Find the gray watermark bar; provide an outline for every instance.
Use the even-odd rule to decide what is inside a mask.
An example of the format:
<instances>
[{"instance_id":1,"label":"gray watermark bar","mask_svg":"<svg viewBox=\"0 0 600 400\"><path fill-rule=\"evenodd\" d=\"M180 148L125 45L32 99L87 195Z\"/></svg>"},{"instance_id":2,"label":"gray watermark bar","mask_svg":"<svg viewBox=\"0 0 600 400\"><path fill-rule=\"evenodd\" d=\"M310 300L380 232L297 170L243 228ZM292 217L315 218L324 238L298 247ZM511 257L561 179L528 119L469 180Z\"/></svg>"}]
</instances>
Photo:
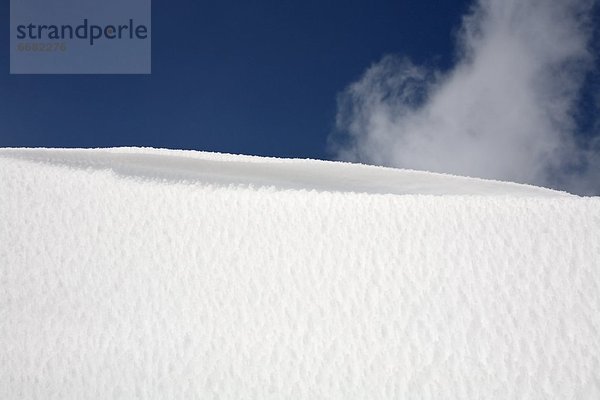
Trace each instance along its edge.
<instances>
[{"instance_id":1,"label":"gray watermark bar","mask_svg":"<svg viewBox=\"0 0 600 400\"><path fill-rule=\"evenodd\" d=\"M10 19L10 74L151 74L151 0L11 0Z\"/></svg>"}]
</instances>

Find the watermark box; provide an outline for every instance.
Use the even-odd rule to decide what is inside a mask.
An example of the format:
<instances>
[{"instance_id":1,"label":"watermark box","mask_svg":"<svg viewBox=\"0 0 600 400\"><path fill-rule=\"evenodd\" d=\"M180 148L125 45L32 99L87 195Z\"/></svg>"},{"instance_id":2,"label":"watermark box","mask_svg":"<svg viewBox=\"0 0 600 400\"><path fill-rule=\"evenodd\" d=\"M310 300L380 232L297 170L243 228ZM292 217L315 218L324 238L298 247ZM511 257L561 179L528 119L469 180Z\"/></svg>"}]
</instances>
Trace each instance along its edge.
<instances>
[{"instance_id":1,"label":"watermark box","mask_svg":"<svg viewBox=\"0 0 600 400\"><path fill-rule=\"evenodd\" d=\"M151 0L10 0L10 74L151 74Z\"/></svg>"}]
</instances>

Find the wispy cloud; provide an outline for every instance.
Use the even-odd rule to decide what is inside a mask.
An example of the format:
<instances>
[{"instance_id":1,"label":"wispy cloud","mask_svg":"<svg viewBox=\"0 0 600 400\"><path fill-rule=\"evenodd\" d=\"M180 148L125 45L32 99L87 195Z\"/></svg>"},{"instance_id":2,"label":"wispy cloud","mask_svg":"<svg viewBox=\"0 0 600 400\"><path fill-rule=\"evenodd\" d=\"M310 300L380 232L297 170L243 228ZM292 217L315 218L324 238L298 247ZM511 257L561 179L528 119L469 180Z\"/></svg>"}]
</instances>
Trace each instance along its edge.
<instances>
[{"instance_id":1,"label":"wispy cloud","mask_svg":"<svg viewBox=\"0 0 600 400\"><path fill-rule=\"evenodd\" d=\"M583 194L600 194L600 139L582 141L577 134L577 106L580 92L587 73L594 69L595 60L589 46L593 28L590 16L595 0L479 0L464 18L457 40L457 62L450 71L442 72L414 64L408 59L388 55L367 70L360 80L350 85L338 98L337 131L330 140L340 159L552 186Z\"/></svg>"}]
</instances>

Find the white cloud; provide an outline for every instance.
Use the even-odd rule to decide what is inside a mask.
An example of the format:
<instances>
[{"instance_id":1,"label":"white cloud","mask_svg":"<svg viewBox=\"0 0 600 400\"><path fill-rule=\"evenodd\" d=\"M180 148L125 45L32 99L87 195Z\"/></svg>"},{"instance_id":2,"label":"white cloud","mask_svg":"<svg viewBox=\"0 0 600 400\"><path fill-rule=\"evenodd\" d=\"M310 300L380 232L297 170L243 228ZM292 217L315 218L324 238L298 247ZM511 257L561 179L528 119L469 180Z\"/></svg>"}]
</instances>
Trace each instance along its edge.
<instances>
[{"instance_id":1,"label":"white cloud","mask_svg":"<svg viewBox=\"0 0 600 400\"><path fill-rule=\"evenodd\" d=\"M452 70L444 73L415 65L410 60L388 55L367 70L360 80L350 85L338 98L337 133L331 139L340 159L553 186L580 193L600 193L600 142L584 144L576 142L576 105L584 77L595 66L589 43L593 27L589 17L594 1L560 0L479 0L464 18L457 42L458 60Z\"/></svg>"}]
</instances>

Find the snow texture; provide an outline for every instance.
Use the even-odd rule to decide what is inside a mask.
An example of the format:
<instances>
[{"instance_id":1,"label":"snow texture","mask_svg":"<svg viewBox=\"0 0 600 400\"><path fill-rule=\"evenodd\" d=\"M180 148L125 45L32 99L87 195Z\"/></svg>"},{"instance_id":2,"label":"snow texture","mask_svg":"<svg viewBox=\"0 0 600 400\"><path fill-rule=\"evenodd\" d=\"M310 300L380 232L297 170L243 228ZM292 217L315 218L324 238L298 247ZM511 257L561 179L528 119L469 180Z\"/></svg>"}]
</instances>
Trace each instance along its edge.
<instances>
[{"instance_id":1,"label":"snow texture","mask_svg":"<svg viewBox=\"0 0 600 400\"><path fill-rule=\"evenodd\" d=\"M429 173L307 160L283 160L182 151L125 148L96 150L0 149L0 399L214 399L600 399L600 199L579 197L542 188Z\"/></svg>"}]
</instances>

